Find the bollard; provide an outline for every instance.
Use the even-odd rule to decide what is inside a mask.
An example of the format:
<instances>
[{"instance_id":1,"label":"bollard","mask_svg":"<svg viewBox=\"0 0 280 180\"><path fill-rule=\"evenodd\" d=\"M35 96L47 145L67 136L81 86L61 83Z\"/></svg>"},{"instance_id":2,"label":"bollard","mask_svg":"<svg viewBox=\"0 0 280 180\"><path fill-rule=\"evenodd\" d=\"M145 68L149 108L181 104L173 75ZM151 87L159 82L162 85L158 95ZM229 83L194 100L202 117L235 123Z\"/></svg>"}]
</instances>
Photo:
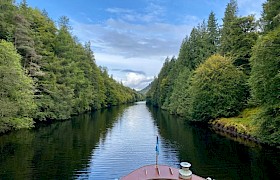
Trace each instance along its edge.
<instances>
[{"instance_id":1,"label":"bollard","mask_svg":"<svg viewBox=\"0 0 280 180\"><path fill-rule=\"evenodd\" d=\"M192 176L192 171L189 170L189 169L191 166L191 164L187 162L181 162L180 165L181 165L181 169L179 171L179 177L182 179L186 180L190 180Z\"/></svg>"}]
</instances>

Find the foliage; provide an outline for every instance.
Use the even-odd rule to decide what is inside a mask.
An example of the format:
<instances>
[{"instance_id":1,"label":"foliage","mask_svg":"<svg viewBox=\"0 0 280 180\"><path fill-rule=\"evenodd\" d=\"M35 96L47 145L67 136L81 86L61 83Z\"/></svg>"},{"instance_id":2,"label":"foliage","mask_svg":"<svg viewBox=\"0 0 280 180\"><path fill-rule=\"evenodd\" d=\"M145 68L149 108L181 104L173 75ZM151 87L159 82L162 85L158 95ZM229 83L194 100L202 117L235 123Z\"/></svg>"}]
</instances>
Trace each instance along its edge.
<instances>
[{"instance_id":1,"label":"foliage","mask_svg":"<svg viewBox=\"0 0 280 180\"><path fill-rule=\"evenodd\" d=\"M172 84L173 82L170 76L172 75L171 70L172 72L172 67L174 67L175 60L173 57L171 60L168 58L166 58L162 68L158 76L151 85L151 88L147 94L147 103L155 106L162 107L164 103L167 99L168 96L169 98L169 93L171 92Z\"/></svg>"},{"instance_id":2,"label":"foliage","mask_svg":"<svg viewBox=\"0 0 280 180\"><path fill-rule=\"evenodd\" d=\"M14 29L14 24L12 23L14 15L16 8L13 4L13 0L1 0L0 5L0 39L11 40L12 40L13 33Z\"/></svg>"},{"instance_id":3,"label":"foliage","mask_svg":"<svg viewBox=\"0 0 280 180\"><path fill-rule=\"evenodd\" d=\"M185 68L180 72L180 73L174 84L174 89L170 98L170 103L168 107L168 110L173 114L177 114L182 116L186 116L190 113L188 112L190 105L189 106L190 93L189 95L190 80L192 76L192 72L189 69Z\"/></svg>"},{"instance_id":4,"label":"foliage","mask_svg":"<svg viewBox=\"0 0 280 180\"><path fill-rule=\"evenodd\" d=\"M268 32L278 27L279 27L280 23L280 1L278 0L267 0L267 2L263 4L263 9L262 20L264 21L265 27L265 31Z\"/></svg>"},{"instance_id":5,"label":"foliage","mask_svg":"<svg viewBox=\"0 0 280 180\"><path fill-rule=\"evenodd\" d=\"M211 13L209 16L208 24L203 23L192 29L190 36L185 38L182 42L179 54L178 59L173 58L170 60L167 58L158 76L151 85L151 87L148 93L146 98L148 104L152 104L154 105L170 111L173 113L177 113L181 114L186 111L182 106L185 102L180 100L186 95L181 93L181 84L185 87L181 80L188 79L188 73L183 75L182 72L189 72L195 69L202 63L210 56L215 53L216 53L219 42L219 31L217 23L216 24L215 14ZM180 104L172 102L171 96L179 98ZM182 79L177 80L179 76ZM180 93L179 96L174 93ZM181 108L177 109L179 105Z\"/></svg>"},{"instance_id":6,"label":"foliage","mask_svg":"<svg viewBox=\"0 0 280 180\"><path fill-rule=\"evenodd\" d=\"M231 28L228 33L227 35L229 39L229 42L227 42L227 46L231 49L228 51L228 55L232 57L234 65L243 69L246 74L250 74L250 69L249 60L251 56L252 47L253 47L258 37L257 31L256 28L256 24L253 16L246 16L248 17L243 17L235 18L234 20L231 24Z\"/></svg>"},{"instance_id":7,"label":"foliage","mask_svg":"<svg viewBox=\"0 0 280 180\"><path fill-rule=\"evenodd\" d=\"M208 18L207 25L207 38L206 40L208 44L208 48L207 48L209 55L212 55L217 53L219 45L220 45L220 32L217 21L215 18L215 16L214 12L211 12Z\"/></svg>"},{"instance_id":8,"label":"foliage","mask_svg":"<svg viewBox=\"0 0 280 180\"><path fill-rule=\"evenodd\" d=\"M0 43L0 79L1 83L0 92L0 132L4 132L12 129L27 128L32 127L33 123L32 118L32 114L36 107L33 98L33 85L31 77L26 76L20 64L20 55L16 51L12 43L7 42L3 40Z\"/></svg>"},{"instance_id":9,"label":"foliage","mask_svg":"<svg viewBox=\"0 0 280 180\"><path fill-rule=\"evenodd\" d=\"M251 75L249 81L253 98L258 101L262 104L280 104L280 96L279 92L280 88L280 58L279 54L280 44L280 28L277 29L260 38L257 43L253 50L252 57L250 61L252 69Z\"/></svg>"},{"instance_id":10,"label":"foliage","mask_svg":"<svg viewBox=\"0 0 280 180\"><path fill-rule=\"evenodd\" d=\"M12 0L4 0L0 2L0 38L12 42L15 46L16 50L21 56L17 55L13 55L10 45L3 44L2 51L6 48L9 55L5 56L2 54L1 58L8 58L14 61L19 61L19 66L14 63L10 65L9 69L3 66L1 73L5 73L5 78L12 79L11 83L17 84L8 92L14 95L1 94L1 110L8 114L0 118L1 124L0 131L5 131L13 128L28 127L33 124L32 118L36 120L50 120L67 119L72 115L107 107L136 101L142 98L137 92L117 82L109 76L107 71L96 65L90 42L82 44L71 33L71 29L68 17L60 17L59 24L57 28L54 22L48 16L46 12L41 12L40 10L29 7L25 0L16 6ZM3 87L7 88L12 85L5 81ZM37 107L36 113L29 112ZM20 71L15 75L12 69ZM16 100L12 98L17 95Z\"/></svg>"},{"instance_id":11,"label":"foliage","mask_svg":"<svg viewBox=\"0 0 280 180\"><path fill-rule=\"evenodd\" d=\"M260 126L255 120L259 113L262 112L262 108L256 107L258 108L247 108L242 111L239 115L235 117L225 118L220 118L215 120L210 123L213 124L217 124L217 123L222 125L225 127L234 127L238 133L244 133L251 136L255 137L257 136L260 129Z\"/></svg>"},{"instance_id":12,"label":"foliage","mask_svg":"<svg viewBox=\"0 0 280 180\"><path fill-rule=\"evenodd\" d=\"M246 107L256 107L261 110L249 118L252 123L246 124L247 118L242 117L244 112L232 120L248 125L248 129L254 129L255 135L264 142L275 144L280 142L279 138L280 124L279 126L280 77L279 72L280 66L279 51L280 47L279 10L280 3L275 0L268 0L264 5L264 10L262 16L262 22L264 22L265 29L264 33L256 27L256 22L253 15L242 17L237 17L237 0L231 0L227 5L224 16L222 29L220 30L215 18L215 14L211 12L206 25L204 22L193 28L190 34L182 42L178 57L173 63L166 61L157 78L151 83L151 87L147 94L147 103L168 110L170 113L182 116L186 119L206 122L211 119L223 117L231 117L237 115ZM210 56L219 52L222 56L218 55Z\"/></svg>"},{"instance_id":13,"label":"foliage","mask_svg":"<svg viewBox=\"0 0 280 180\"><path fill-rule=\"evenodd\" d=\"M229 36L230 32L233 27L232 23L237 17L237 1L235 0L230 0L230 1L227 5L224 15L223 22L223 26L221 30L221 40L220 52L222 55L226 55L231 49L230 43L231 41L231 37Z\"/></svg>"},{"instance_id":14,"label":"foliage","mask_svg":"<svg viewBox=\"0 0 280 180\"><path fill-rule=\"evenodd\" d=\"M259 39L256 45L253 49L252 57L250 61L252 69L251 75L249 81L251 87L251 91L253 100L255 102L264 109L262 113L255 120L261 124L260 135L261 140L270 144L280 144L280 107L280 59L279 55L280 43L280 26L274 30L268 33L264 36Z\"/></svg>"},{"instance_id":15,"label":"foliage","mask_svg":"<svg viewBox=\"0 0 280 180\"><path fill-rule=\"evenodd\" d=\"M247 88L244 74L234 66L230 60L219 55L213 55L197 68L194 73L191 84L190 91L191 97L190 101L191 105L191 116L193 120L206 121L214 118L221 117L228 117L237 114L244 106L246 102L247 93Z\"/></svg>"},{"instance_id":16,"label":"foliage","mask_svg":"<svg viewBox=\"0 0 280 180\"><path fill-rule=\"evenodd\" d=\"M258 138L263 142L271 145L280 146L280 106L278 105L271 105L269 106L263 106L263 110L255 119L255 121L259 124L260 128L260 130L258 133Z\"/></svg>"}]
</instances>

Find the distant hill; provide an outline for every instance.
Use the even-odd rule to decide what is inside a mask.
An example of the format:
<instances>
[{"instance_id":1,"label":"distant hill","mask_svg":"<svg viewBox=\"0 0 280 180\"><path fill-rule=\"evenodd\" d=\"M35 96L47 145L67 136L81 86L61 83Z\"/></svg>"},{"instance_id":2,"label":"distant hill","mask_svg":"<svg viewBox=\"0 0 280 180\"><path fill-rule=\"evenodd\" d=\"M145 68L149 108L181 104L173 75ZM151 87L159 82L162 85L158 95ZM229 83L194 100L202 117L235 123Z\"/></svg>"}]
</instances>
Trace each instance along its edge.
<instances>
[{"instance_id":1,"label":"distant hill","mask_svg":"<svg viewBox=\"0 0 280 180\"><path fill-rule=\"evenodd\" d=\"M151 86L151 82L148 86L139 91L138 92L144 95L146 95L146 93L150 90Z\"/></svg>"}]
</instances>

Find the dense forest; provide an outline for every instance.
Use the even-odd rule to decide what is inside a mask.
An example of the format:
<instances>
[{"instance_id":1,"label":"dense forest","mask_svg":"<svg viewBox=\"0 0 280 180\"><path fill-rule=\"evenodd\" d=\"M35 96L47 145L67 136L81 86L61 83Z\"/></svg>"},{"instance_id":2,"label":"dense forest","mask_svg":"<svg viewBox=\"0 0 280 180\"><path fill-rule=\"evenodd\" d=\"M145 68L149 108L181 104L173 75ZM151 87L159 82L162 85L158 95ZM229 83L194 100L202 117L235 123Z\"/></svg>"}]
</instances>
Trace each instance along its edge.
<instances>
[{"instance_id":1,"label":"dense forest","mask_svg":"<svg viewBox=\"0 0 280 180\"><path fill-rule=\"evenodd\" d=\"M81 44L76 37L72 35L68 17L61 17L57 24L49 18L47 12L32 8L28 6L25 0L24 0L17 6L13 0L0 0L0 82L0 133L15 129L32 127L35 121L68 119L70 116L92 110L109 107L123 103L133 102L137 100L141 97L136 91L124 86L108 75L107 69L96 65L90 42Z\"/></svg>"},{"instance_id":2,"label":"dense forest","mask_svg":"<svg viewBox=\"0 0 280 180\"><path fill-rule=\"evenodd\" d=\"M147 103L169 111L170 113L179 115L190 121L199 121L204 123L208 123L215 119L223 117L232 117L240 115L245 110L253 110L254 113L253 120L250 126L258 127L256 135L263 142L274 145L280 145L280 0L268 0L263 5L263 10L261 19L257 20L253 15L242 17L237 15L238 9L237 0L231 0L228 4L225 10L222 27L218 25L214 12L211 12L208 19L192 29L191 33L183 40L178 57L167 58L157 78L152 82L151 87L147 95Z\"/></svg>"}]
</instances>

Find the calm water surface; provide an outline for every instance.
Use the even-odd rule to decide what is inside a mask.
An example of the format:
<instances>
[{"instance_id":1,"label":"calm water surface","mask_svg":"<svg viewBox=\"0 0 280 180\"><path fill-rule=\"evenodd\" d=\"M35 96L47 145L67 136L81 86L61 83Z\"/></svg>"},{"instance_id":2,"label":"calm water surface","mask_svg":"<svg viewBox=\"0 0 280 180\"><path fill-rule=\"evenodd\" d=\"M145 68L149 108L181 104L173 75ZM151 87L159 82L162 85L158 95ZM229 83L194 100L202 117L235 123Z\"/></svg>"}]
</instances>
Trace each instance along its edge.
<instances>
[{"instance_id":1,"label":"calm water surface","mask_svg":"<svg viewBox=\"0 0 280 180\"><path fill-rule=\"evenodd\" d=\"M189 161L192 165L191 169L195 174L205 177L211 177L217 179L273 179L273 177L280 177L280 153L278 149L265 148L252 144L248 146L228 139L212 132L206 128L201 128L188 125L181 120L157 109L147 107L143 101L130 106L121 106L86 114L72 118L71 120L38 127L31 130L24 130L0 136L0 179L115 179L125 175L135 169L145 165L155 163L155 146L156 136L159 135L160 150L159 163L177 167L181 161Z\"/></svg>"}]
</instances>

